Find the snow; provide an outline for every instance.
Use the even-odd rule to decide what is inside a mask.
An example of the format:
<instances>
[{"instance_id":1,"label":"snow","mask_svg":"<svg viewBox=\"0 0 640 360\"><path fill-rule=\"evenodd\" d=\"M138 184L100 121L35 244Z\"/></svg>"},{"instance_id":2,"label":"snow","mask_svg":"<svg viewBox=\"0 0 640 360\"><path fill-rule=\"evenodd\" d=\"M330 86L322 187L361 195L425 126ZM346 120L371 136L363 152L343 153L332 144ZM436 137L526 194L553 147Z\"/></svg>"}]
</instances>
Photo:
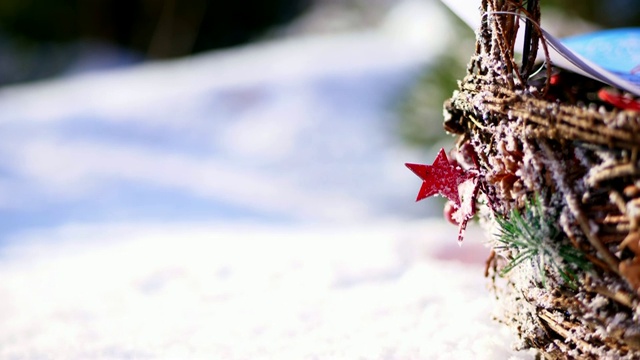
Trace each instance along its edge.
<instances>
[{"instance_id":1,"label":"snow","mask_svg":"<svg viewBox=\"0 0 640 360\"><path fill-rule=\"evenodd\" d=\"M442 49L441 41L421 42L416 18L405 24L411 33L403 38L401 14L432 16L432 26L444 26L432 3L425 12L416 1L406 1L380 29L351 33L286 39L182 59L94 73L83 73L45 82L0 88L0 319L0 357L20 359L51 358L367 359L530 359L532 354L511 351L512 334L492 320L493 301L482 275L487 252L478 229L470 229L462 248L457 247L456 227L430 216L441 214L440 203L433 199L413 203L420 181L403 166L404 162L427 163L436 153L408 148L394 134L398 101L433 55Z\"/></svg>"},{"instance_id":2,"label":"snow","mask_svg":"<svg viewBox=\"0 0 640 360\"><path fill-rule=\"evenodd\" d=\"M3 171L0 186L0 206L18 215L41 210L41 219L55 217L80 217L84 221L122 220L132 216L152 216L141 204L157 209L153 216L190 219L194 214L184 214L177 208L202 208L201 214L238 212L256 218L275 217L280 220L334 220L344 222L406 211L413 205L402 200L412 182L411 176L396 168L405 160L420 159L422 154L400 147L393 134L394 108L425 62L424 50L397 45L394 39L370 32L340 36L334 40L323 37L292 40L210 54L173 62L157 63L116 71L65 78L41 84L10 87L0 90L0 165ZM22 215L13 223L25 220ZM52 225L42 222L31 225Z\"/></svg>"},{"instance_id":3,"label":"snow","mask_svg":"<svg viewBox=\"0 0 640 360\"><path fill-rule=\"evenodd\" d=\"M492 302L482 277L482 260L487 251L473 239L454 255L456 228L439 220L349 228L252 226L191 223L165 225L137 224L74 226L31 233L24 243L5 247L0 272L0 315L3 320L0 330L0 358L119 358L338 359L506 359L513 355L510 349L511 334L490 320ZM523 354L513 359L526 359Z\"/></svg>"}]
</instances>

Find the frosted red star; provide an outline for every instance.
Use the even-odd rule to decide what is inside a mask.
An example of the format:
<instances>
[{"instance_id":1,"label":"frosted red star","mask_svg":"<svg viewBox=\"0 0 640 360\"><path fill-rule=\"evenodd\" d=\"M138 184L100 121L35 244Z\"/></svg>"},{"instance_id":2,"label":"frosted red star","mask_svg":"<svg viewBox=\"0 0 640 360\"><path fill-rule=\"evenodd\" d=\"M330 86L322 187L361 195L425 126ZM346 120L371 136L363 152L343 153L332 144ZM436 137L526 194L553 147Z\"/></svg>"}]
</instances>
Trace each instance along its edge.
<instances>
[{"instance_id":1,"label":"frosted red star","mask_svg":"<svg viewBox=\"0 0 640 360\"><path fill-rule=\"evenodd\" d=\"M460 167L449 162L444 149L441 149L432 165L427 165L406 163L405 165L419 177L423 180L423 182L416 199L418 201L436 194L443 195L453 202L458 209L461 205L461 203L458 189L460 184L465 181L474 177L473 175Z\"/></svg>"}]
</instances>

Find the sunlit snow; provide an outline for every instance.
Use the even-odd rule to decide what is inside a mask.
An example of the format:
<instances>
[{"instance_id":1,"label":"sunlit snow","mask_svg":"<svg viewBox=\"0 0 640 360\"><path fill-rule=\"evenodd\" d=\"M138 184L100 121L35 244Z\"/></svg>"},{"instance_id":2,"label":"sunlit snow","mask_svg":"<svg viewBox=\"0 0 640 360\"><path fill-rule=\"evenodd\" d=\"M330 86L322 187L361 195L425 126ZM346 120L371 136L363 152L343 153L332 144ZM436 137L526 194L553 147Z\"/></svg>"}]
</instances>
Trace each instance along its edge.
<instances>
[{"instance_id":1,"label":"sunlit snow","mask_svg":"<svg viewBox=\"0 0 640 360\"><path fill-rule=\"evenodd\" d=\"M482 274L487 251L477 228L471 228L461 249L457 244L457 228L440 220L441 204L435 199L413 203L421 182L403 166L404 162L427 163L435 154L406 147L395 133L399 101L443 44L408 20L406 37L401 16L431 16L434 34L446 30L438 9L407 0L379 30L274 41L171 61L150 63L118 70L68 76L57 80L0 88L0 358L20 358L357 359L529 359L530 355L511 351L512 335L491 319L493 304Z\"/></svg>"}]
</instances>

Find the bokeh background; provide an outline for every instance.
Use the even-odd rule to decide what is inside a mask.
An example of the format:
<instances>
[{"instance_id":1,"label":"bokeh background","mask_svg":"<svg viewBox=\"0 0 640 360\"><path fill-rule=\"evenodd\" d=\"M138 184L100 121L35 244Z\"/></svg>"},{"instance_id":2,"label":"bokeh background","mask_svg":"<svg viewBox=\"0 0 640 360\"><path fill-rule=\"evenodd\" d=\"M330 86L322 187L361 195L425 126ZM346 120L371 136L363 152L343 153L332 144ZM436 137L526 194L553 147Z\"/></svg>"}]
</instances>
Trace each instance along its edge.
<instances>
[{"instance_id":1,"label":"bokeh background","mask_svg":"<svg viewBox=\"0 0 640 360\"><path fill-rule=\"evenodd\" d=\"M161 358L298 359L308 358L431 359L449 356L462 359L534 358L511 350L512 337L491 320L491 301L482 274L487 252L480 231L472 226L462 247L456 244L457 228L442 221L442 199L413 202L421 182L402 165L406 162L430 163L440 147L450 148L454 140L442 130L442 103L457 86L473 48L474 34L436 0L251 0L242 2L199 0L1 0L0 5L0 319L0 358ZM600 28L639 25L640 4L632 0L594 1L544 0L543 25L560 37Z\"/></svg>"},{"instance_id":2,"label":"bokeh background","mask_svg":"<svg viewBox=\"0 0 640 360\"><path fill-rule=\"evenodd\" d=\"M152 189L120 170L92 169L92 173L110 172L108 185L81 186L70 181L97 182L69 175L75 167L82 167L84 162L58 153L53 159L34 157L32 150L19 151L33 140L63 135L97 146L96 137L121 145L151 143L165 151L179 143L203 151L215 151L234 166L255 169L261 156L272 150L271 167L310 192L324 187L324 198L346 198L351 186L365 178L365 184L352 191L359 203L332 218L347 222L384 212L404 219L439 215L441 203L435 200L419 208L405 201L410 179L373 166L388 150L414 152L395 159L400 167L403 161L427 160L436 150L452 141L441 129L441 104L454 90L472 50L473 33L436 1L362 0L288 0L228 2L204 0L180 2L174 0L98 1L61 0L41 1L4 0L0 6L0 86L5 87L0 106L5 148L0 204L5 204L0 223L0 235L25 226L48 226L67 221L102 221L135 217L153 219L198 217L269 218L286 221L298 216L274 216L268 204L252 206L213 193L203 196L187 186L162 184ZM568 35L604 27L631 26L638 23L640 8L634 1L587 1L574 4L565 0L544 1L545 20L557 35ZM154 81L134 76L132 82L106 85L100 83L132 72L124 69L140 69L140 74L156 71ZM329 138L302 143L312 117ZM241 53L242 65L207 74L207 68L221 69L231 62L212 58ZM252 64L248 52L268 45L289 44L271 52L269 60L259 59L270 50L256 50ZM201 77L200 82L178 74L189 70L191 62L203 65L189 77ZM44 80L28 97L22 85ZM229 145L234 137L223 132L237 132L246 142ZM129 118L139 118L158 127L142 128ZM303 74L293 80L287 66L298 67ZM35 111L38 117L60 120L31 124ZM285 151L277 138L288 133L289 144ZM325 213L338 212L334 204L326 204ZM303 100L296 87L301 85L309 95ZM107 109L103 114L88 102L96 102ZM89 81L90 74L103 74L102 80ZM283 194L277 202L286 202L295 197ZM126 115L127 108L148 106L147 110L137 109ZM389 46L388 57L374 61ZM242 126L244 116L257 124ZM47 113L53 106L65 114ZM181 82L183 88L171 87L171 81ZM373 155L364 156L365 142ZM256 136L256 128L271 131ZM53 160L47 171L38 168ZM313 50L325 57L311 58ZM200 99L208 91L217 95ZM222 76L237 84L215 79ZM245 115L252 109L261 115ZM98 160L85 159L86 163L97 164ZM7 94L17 92L22 95L13 98ZM159 115L155 109L166 107Z\"/></svg>"},{"instance_id":3,"label":"bokeh background","mask_svg":"<svg viewBox=\"0 0 640 360\"><path fill-rule=\"evenodd\" d=\"M367 28L379 23L399 0L251 0L240 3L206 0L177 1L173 0L100 0L92 1L70 0L32 1L6 0L0 4L0 49L3 55L0 64L0 85L43 78L83 70L127 65L147 60L179 57L209 50L236 46L251 42L297 34L339 32ZM580 19L603 28L636 26L640 17L640 6L633 0L597 1L545 0L542 4L548 12L561 13L576 20Z\"/></svg>"}]
</instances>

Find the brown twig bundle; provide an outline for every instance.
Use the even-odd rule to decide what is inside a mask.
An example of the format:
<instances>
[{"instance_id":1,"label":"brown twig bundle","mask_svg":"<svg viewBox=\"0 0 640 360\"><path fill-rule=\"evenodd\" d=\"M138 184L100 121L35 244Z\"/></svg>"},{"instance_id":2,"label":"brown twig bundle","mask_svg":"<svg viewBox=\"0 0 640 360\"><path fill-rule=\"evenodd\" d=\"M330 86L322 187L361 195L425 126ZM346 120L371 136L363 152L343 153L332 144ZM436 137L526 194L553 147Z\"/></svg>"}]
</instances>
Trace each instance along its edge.
<instances>
[{"instance_id":1,"label":"brown twig bundle","mask_svg":"<svg viewBox=\"0 0 640 360\"><path fill-rule=\"evenodd\" d=\"M545 95L548 90L549 72L546 86L531 86L530 75L537 47L533 47L528 64L520 69L514 59L514 44L519 25L517 13L524 14L535 22L539 20L539 9L527 14L521 0L482 0L482 25L478 32L476 50L468 68L468 75L459 83L459 89L445 105L445 129L459 135L456 148L459 162L478 171L482 196L478 205L483 218L498 238L500 225L514 219L522 219L512 227L524 233L530 232L537 247L533 250L525 248L526 242L518 242L513 246L506 246L504 241L494 241L494 255L488 264L495 277L507 266L506 283L495 288L505 307L501 320L517 329L524 347L538 348L547 358L640 358L640 158L640 114L584 101L572 102L550 100ZM557 235L536 230L541 221L524 216L534 198L542 210L537 214L559 230ZM579 254L590 266L575 266L563 248ZM537 44L542 32L534 30L532 42ZM532 253L537 259L523 260Z\"/></svg>"}]
</instances>

